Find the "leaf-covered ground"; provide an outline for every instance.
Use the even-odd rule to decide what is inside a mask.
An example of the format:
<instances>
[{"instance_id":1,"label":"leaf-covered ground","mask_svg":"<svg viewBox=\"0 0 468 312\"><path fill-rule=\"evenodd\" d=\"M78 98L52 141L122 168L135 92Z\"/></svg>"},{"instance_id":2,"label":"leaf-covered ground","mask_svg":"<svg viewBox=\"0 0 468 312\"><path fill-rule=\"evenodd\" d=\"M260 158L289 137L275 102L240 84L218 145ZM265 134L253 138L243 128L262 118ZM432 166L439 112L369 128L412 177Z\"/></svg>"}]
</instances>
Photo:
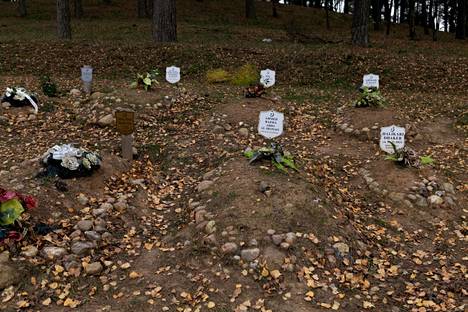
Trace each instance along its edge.
<instances>
[{"instance_id":1,"label":"leaf-covered ground","mask_svg":"<svg viewBox=\"0 0 468 312\"><path fill-rule=\"evenodd\" d=\"M294 43L284 30L286 8L280 21L243 26L230 15L216 22L216 1L205 1L211 16L190 17L184 4L181 10L181 42L170 46L154 46L145 40L121 44L132 32L113 32L94 42L87 41L83 31L74 42L60 43L49 38L21 41L10 35L0 34L0 89L20 84L40 95L41 110L36 116L26 108L9 108L0 110L0 185L39 197L39 208L23 216L26 228L43 221L56 229L45 236L29 233L21 243L0 246L0 251L9 250L10 263L19 274L18 282L2 291L0 310L62 311L126 311L136 308L145 311L449 311L466 311L466 175L468 79L467 45L443 37L436 44L427 39L409 43L398 30L390 39L373 32L374 46L366 50L352 48L345 42L333 44ZM51 145L70 142L102 153L105 166L93 177L60 181L35 177L41 168L38 159ZM258 112L273 108L285 114L285 133L278 140L299 165L299 172L280 173L267 161L250 166L242 151L269 143L256 133ZM232 71L247 63L277 69L277 83L263 99L244 99L241 86L205 83L206 70L219 67ZM380 127L392 123L407 127L407 143L421 155L430 155L436 163L419 169L402 169L384 158L376 140ZM130 165L119 156L120 138L113 125L99 122L120 106L136 110L135 159ZM136 73L174 64L182 68L182 82L175 87L163 82L150 92L128 88ZM362 75L369 72L381 75L381 90L389 105L379 110L353 108ZM95 93L91 97L68 94L70 89L80 87L79 66L90 63L95 69ZM348 31L341 24L328 36L318 21L322 13L311 9L316 30L301 25L301 30L333 40L347 39ZM47 72L64 92L57 98L48 98L40 92L39 77ZM35 18L22 23L24 37L30 37L33 25L50 26L46 16L39 16L40 8L32 8ZM103 27L114 27L118 13L116 7L107 8ZM50 261L45 255L45 246L64 248L66 254ZM126 17L120 22L143 31L149 22ZM5 27L19 29L15 19L9 17ZM74 27L98 22L89 16ZM431 194L443 198L443 204L431 203ZM93 244L78 253L77 243ZM260 8L261 21L266 18L267 6ZM99 12L94 4L88 12L91 16ZM275 39L269 44L260 42L265 36ZM290 11L302 18L307 10ZM104 36L89 29L88 35ZM224 21L233 27L219 27Z\"/></svg>"}]
</instances>

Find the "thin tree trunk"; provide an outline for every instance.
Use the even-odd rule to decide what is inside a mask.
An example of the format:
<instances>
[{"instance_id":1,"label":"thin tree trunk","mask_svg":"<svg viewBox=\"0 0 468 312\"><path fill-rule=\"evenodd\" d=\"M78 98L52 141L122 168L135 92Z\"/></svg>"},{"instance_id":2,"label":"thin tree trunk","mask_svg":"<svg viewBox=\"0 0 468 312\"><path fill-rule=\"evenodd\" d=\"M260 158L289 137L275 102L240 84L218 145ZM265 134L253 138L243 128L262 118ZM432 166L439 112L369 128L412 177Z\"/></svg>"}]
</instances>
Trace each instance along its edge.
<instances>
[{"instance_id":1,"label":"thin tree trunk","mask_svg":"<svg viewBox=\"0 0 468 312\"><path fill-rule=\"evenodd\" d=\"M444 0L444 14L443 12L444 18L444 31L447 32L448 32L448 28L449 14L448 4L448 0Z\"/></svg>"},{"instance_id":2,"label":"thin tree trunk","mask_svg":"<svg viewBox=\"0 0 468 312\"><path fill-rule=\"evenodd\" d=\"M137 12L138 18L143 18L147 16L146 4L146 0L137 0Z\"/></svg>"},{"instance_id":3,"label":"thin tree trunk","mask_svg":"<svg viewBox=\"0 0 468 312\"><path fill-rule=\"evenodd\" d=\"M330 29L330 25L329 12L330 7L329 2L330 1L332 0L325 0L325 4L326 18L326 26L327 30Z\"/></svg>"},{"instance_id":4,"label":"thin tree trunk","mask_svg":"<svg viewBox=\"0 0 468 312\"><path fill-rule=\"evenodd\" d=\"M177 40L177 33L176 10L176 4L175 0L154 0L153 13L153 40L156 42L172 42Z\"/></svg>"},{"instance_id":5,"label":"thin tree trunk","mask_svg":"<svg viewBox=\"0 0 468 312\"><path fill-rule=\"evenodd\" d=\"M344 9L343 13L345 14L349 14L349 0L344 0Z\"/></svg>"},{"instance_id":6,"label":"thin tree trunk","mask_svg":"<svg viewBox=\"0 0 468 312\"><path fill-rule=\"evenodd\" d=\"M82 4L82 0L74 0L74 17L78 18L82 18L84 13Z\"/></svg>"},{"instance_id":7,"label":"thin tree trunk","mask_svg":"<svg viewBox=\"0 0 468 312\"><path fill-rule=\"evenodd\" d=\"M434 28L433 10L434 4L434 0L430 0L429 4L428 19L428 25L431 30L435 29Z\"/></svg>"},{"instance_id":8,"label":"thin tree trunk","mask_svg":"<svg viewBox=\"0 0 468 312\"><path fill-rule=\"evenodd\" d=\"M399 0L395 0L395 5L394 3L395 9L394 7L393 23L395 23L395 25L398 21L398 12L399 4Z\"/></svg>"},{"instance_id":9,"label":"thin tree trunk","mask_svg":"<svg viewBox=\"0 0 468 312\"><path fill-rule=\"evenodd\" d=\"M391 9L393 4L393 0L387 1L389 0L385 0L385 12L386 30L386 34L387 36L390 34L391 20Z\"/></svg>"},{"instance_id":10,"label":"thin tree trunk","mask_svg":"<svg viewBox=\"0 0 468 312\"><path fill-rule=\"evenodd\" d=\"M432 36L433 37L433 41L437 41L437 36L439 29L439 16L438 18L439 10L439 4L438 0L434 0L434 14L432 17L434 24Z\"/></svg>"},{"instance_id":11,"label":"thin tree trunk","mask_svg":"<svg viewBox=\"0 0 468 312\"><path fill-rule=\"evenodd\" d=\"M368 30L369 18L370 0L355 0L354 6L352 28L352 44L354 45L366 47L369 45L369 39Z\"/></svg>"},{"instance_id":12,"label":"thin tree trunk","mask_svg":"<svg viewBox=\"0 0 468 312\"><path fill-rule=\"evenodd\" d=\"M277 7L277 2L278 4L279 0L271 0L272 4L272 16L276 18L277 16L278 18Z\"/></svg>"},{"instance_id":13,"label":"thin tree trunk","mask_svg":"<svg viewBox=\"0 0 468 312\"><path fill-rule=\"evenodd\" d=\"M429 35L428 20L427 5L426 0L422 0L422 25L424 28L424 33L425 35Z\"/></svg>"},{"instance_id":14,"label":"thin tree trunk","mask_svg":"<svg viewBox=\"0 0 468 312\"><path fill-rule=\"evenodd\" d=\"M374 30L378 31L379 29L380 31L381 15L381 11L380 0L372 0L371 4L372 8L372 16L374 23Z\"/></svg>"},{"instance_id":15,"label":"thin tree trunk","mask_svg":"<svg viewBox=\"0 0 468 312\"><path fill-rule=\"evenodd\" d=\"M409 28L409 33L410 37L412 40L416 39L415 20L415 0L409 0L409 18L408 22Z\"/></svg>"},{"instance_id":16,"label":"thin tree trunk","mask_svg":"<svg viewBox=\"0 0 468 312\"><path fill-rule=\"evenodd\" d=\"M451 33L455 33L456 31L456 22L455 22L457 17L456 10L456 0L451 0L449 5L450 9L449 14L449 32Z\"/></svg>"},{"instance_id":17,"label":"thin tree trunk","mask_svg":"<svg viewBox=\"0 0 468 312\"><path fill-rule=\"evenodd\" d=\"M19 17L23 17L27 16L27 5L26 0L18 0L17 7L18 15Z\"/></svg>"},{"instance_id":18,"label":"thin tree trunk","mask_svg":"<svg viewBox=\"0 0 468 312\"><path fill-rule=\"evenodd\" d=\"M245 0L245 8L246 18L249 19L256 19L256 13L255 4L255 0Z\"/></svg>"},{"instance_id":19,"label":"thin tree trunk","mask_svg":"<svg viewBox=\"0 0 468 312\"><path fill-rule=\"evenodd\" d=\"M400 0L400 23L402 23L406 22L407 18L406 14L407 4L407 0Z\"/></svg>"},{"instance_id":20,"label":"thin tree trunk","mask_svg":"<svg viewBox=\"0 0 468 312\"><path fill-rule=\"evenodd\" d=\"M465 39L466 33L465 34L466 28L466 0L458 0L457 11L457 18L456 35L456 39Z\"/></svg>"},{"instance_id":21,"label":"thin tree trunk","mask_svg":"<svg viewBox=\"0 0 468 312\"><path fill-rule=\"evenodd\" d=\"M153 14L154 0L146 0L146 15L148 18L152 18Z\"/></svg>"},{"instance_id":22,"label":"thin tree trunk","mask_svg":"<svg viewBox=\"0 0 468 312\"><path fill-rule=\"evenodd\" d=\"M58 37L61 39L71 39L71 34L70 15L70 11L69 0L57 0L57 25Z\"/></svg>"}]
</instances>

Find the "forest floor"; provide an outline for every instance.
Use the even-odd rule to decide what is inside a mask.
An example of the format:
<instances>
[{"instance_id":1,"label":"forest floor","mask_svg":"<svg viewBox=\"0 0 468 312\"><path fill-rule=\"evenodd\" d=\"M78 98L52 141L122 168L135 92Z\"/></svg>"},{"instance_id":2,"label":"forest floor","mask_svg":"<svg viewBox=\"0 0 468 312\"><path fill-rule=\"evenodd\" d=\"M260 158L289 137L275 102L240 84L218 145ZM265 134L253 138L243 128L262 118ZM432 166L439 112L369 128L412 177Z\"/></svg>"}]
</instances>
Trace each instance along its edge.
<instances>
[{"instance_id":1,"label":"forest floor","mask_svg":"<svg viewBox=\"0 0 468 312\"><path fill-rule=\"evenodd\" d=\"M73 309L80 311L311 311L466 311L467 214L468 45L441 34L435 43L427 35L409 42L402 27L396 27L389 38L379 32L371 32L372 48L353 48L347 43L349 19L332 14L332 32L326 30L321 10L281 8L279 20L267 19L269 6L259 5L259 22L245 25L235 19L238 8L222 3L222 18L218 1L206 1L180 7L180 43L163 46L152 45L149 36L149 21L119 15L123 0L103 11L104 20L97 18L103 7L89 3L88 18L74 22L76 38L65 43L54 40L50 18L54 7L34 6L29 20L1 16L0 27L11 30L0 34L0 91L17 84L39 94L40 110L36 115L28 108L0 108L0 186L36 196L40 207L23 215L23 223L28 227L43 222L56 228L47 235L28 235L20 242L0 246L0 268L14 268L13 285L2 290L0 310L62 311ZM69 180L35 178L41 167L38 159L54 144L72 143L102 153L103 167L91 177ZM249 165L242 151L269 143L257 133L258 112L273 109L285 114L285 133L276 140L294 156L300 170L283 173L267 162ZM217 68L233 71L245 64L275 69L277 83L263 98L245 99L242 88L228 83L208 84L205 78L206 70ZM378 144L380 127L395 124L406 128L406 143L422 155L430 155L436 162L420 169L399 167L386 159ZM130 108L136 111L135 159L130 163L120 158L120 136L112 124L101 120L119 108ZM381 91L389 103L383 109L353 108L363 73L380 74ZM162 76L159 85L149 92L129 88L136 73L172 65L181 66L182 80L176 85L167 84ZM85 63L94 66L94 93L90 96L68 92L80 86L79 68ZM59 97L47 98L40 89L40 75L49 74L63 91ZM308 40L299 43L289 30L291 13L300 22L294 27ZM63 255L48 260L47 247L63 248ZM273 38L271 43L261 42L265 38Z\"/></svg>"}]
</instances>

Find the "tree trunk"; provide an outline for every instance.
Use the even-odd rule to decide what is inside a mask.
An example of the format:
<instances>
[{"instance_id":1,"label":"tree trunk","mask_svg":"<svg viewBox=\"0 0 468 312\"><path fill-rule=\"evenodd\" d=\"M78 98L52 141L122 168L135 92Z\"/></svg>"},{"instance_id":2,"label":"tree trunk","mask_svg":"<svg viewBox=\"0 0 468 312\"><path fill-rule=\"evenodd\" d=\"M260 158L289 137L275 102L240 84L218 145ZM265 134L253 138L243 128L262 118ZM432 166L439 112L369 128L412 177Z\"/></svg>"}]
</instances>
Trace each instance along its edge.
<instances>
[{"instance_id":1,"label":"tree trunk","mask_svg":"<svg viewBox=\"0 0 468 312\"><path fill-rule=\"evenodd\" d=\"M148 18L152 18L153 14L154 0L146 0L146 15Z\"/></svg>"},{"instance_id":2,"label":"tree trunk","mask_svg":"<svg viewBox=\"0 0 468 312\"><path fill-rule=\"evenodd\" d=\"M326 18L326 29L329 30L330 28L330 22L329 15L330 3L328 3L332 0L325 0L325 4Z\"/></svg>"},{"instance_id":3,"label":"tree trunk","mask_svg":"<svg viewBox=\"0 0 468 312\"><path fill-rule=\"evenodd\" d=\"M428 26L431 30L434 29L433 9L434 5L434 0L430 0L429 4L428 19L427 24L428 22Z\"/></svg>"},{"instance_id":4,"label":"tree trunk","mask_svg":"<svg viewBox=\"0 0 468 312\"><path fill-rule=\"evenodd\" d=\"M384 14L385 12L386 29L386 33L387 37L390 33L391 21L391 9L393 4L393 0L387 1L389 0L385 0L384 5L385 5L385 9Z\"/></svg>"},{"instance_id":5,"label":"tree trunk","mask_svg":"<svg viewBox=\"0 0 468 312\"><path fill-rule=\"evenodd\" d=\"M409 20L408 21L409 29L409 33L410 37L412 40L416 39L415 20L415 0L409 0L409 11L408 15Z\"/></svg>"},{"instance_id":6,"label":"tree trunk","mask_svg":"<svg viewBox=\"0 0 468 312\"><path fill-rule=\"evenodd\" d=\"M457 13L456 37L456 39L465 39L466 23L466 9L467 3L466 5L466 0L458 0Z\"/></svg>"},{"instance_id":7,"label":"tree trunk","mask_svg":"<svg viewBox=\"0 0 468 312\"><path fill-rule=\"evenodd\" d=\"M432 18L434 25L432 34L433 40L433 41L437 41L437 36L439 29L439 16L438 18L439 10L439 4L438 0L434 0L434 14L432 17Z\"/></svg>"},{"instance_id":8,"label":"tree trunk","mask_svg":"<svg viewBox=\"0 0 468 312\"><path fill-rule=\"evenodd\" d=\"M18 14L20 17L24 17L27 16L27 5L26 0L18 0L17 9L18 10Z\"/></svg>"},{"instance_id":9,"label":"tree trunk","mask_svg":"<svg viewBox=\"0 0 468 312\"><path fill-rule=\"evenodd\" d=\"M400 23L404 23L407 19L406 14L407 4L407 0L400 0Z\"/></svg>"},{"instance_id":10,"label":"tree trunk","mask_svg":"<svg viewBox=\"0 0 468 312\"><path fill-rule=\"evenodd\" d=\"M455 22L457 17L456 10L456 0L452 1L450 1L449 5L450 9L449 14L449 32L451 33L455 33L456 31L456 22Z\"/></svg>"},{"instance_id":11,"label":"tree trunk","mask_svg":"<svg viewBox=\"0 0 468 312\"><path fill-rule=\"evenodd\" d=\"M69 0L57 0L57 23L58 37L61 39L71 39L71 34L70 15L70 11Z\"/></svg>"},{"instance_id":12,"label":"tree trunk","mask_svg":"<svg viewBox=\"0 0 468 312\"><path fill-rule=\"evenodd\" d=\"M444 0L444 14L443 12L444 20L444 31L447 32L448 32L448 28L449 14L448 4L448 0Z\"/></svg>"},{"instance_id":13,"label":"tree trunk","mask_svg":"<svg viewBox=\"0 0 468 312\"><path fill-rule=\"evenodd\" d=\"M154 0L153 11L153 40L156 42L172 42L177 40L177 33L176 10L176 4L175 0Z\"/></svg>"},{"instance_id":14,"label":"tree trunk","mask_svg":"<svg viewBox=\"0 0 468 312\"><path fill-rule=\"evenodd\" d=\"M366 47L369 45L369 41L368 28L369 18L370 0L355 0L354 5L353 17L352 26L352 44L354 45Z\"/></svg>"},{"instance_id":15,"label":"tree trunk","mask_svg":"<svg viewBox=\"0 0 468 312\"><path fill-rule=\"evenodd\" d=\"M82 0L74 0L74 17L78 18L82 18L84 13L82 4Z\"/></svg>"},{"instance_id":16,"label":"tree trunk","mask_svg":"<svg viewBox=\"0 0 468 312\"><path fill-rule=\"evenodd\" d=\"M372 16L374 23L374 30L378 31L379 29L380 31L381 15L381 11L380 0L373 0L371 1L372 11Z\"/></svg>"},{"instance_id":17,"label":"tree trunk","mask_svg":"<svg viewBox=\"0 0 468 312\"><path fill-rule=\"evenodd\" d=\"M146 0L137 0L137 10L138 18L143 18L147 16L146 4Z\"/></svg>"},{"instance_id":18,"label":"tree trunk","mask_svg":"<svg viewBox=\"0 0 468 312\"><path fill-rule=\"evenodd\" d=\"M277 2L278 4L279 0L271 0L272 4L272 16L276 18L277 16L278 18L277 7Z\"/></svg>"},{"instance_id":19,"label":"tree trunk","mask_svg":"<svg viewBox=\"0 0 468 312\"><path fill-rule=\"evenodd\" d=\"M395 25L398 21L398 12L399 4L399 0L395 0L394 7L395 5L393 19L393 23L395 23Z\"/></svg>"},{"instance_id":20,"label":"tree trunk","mask_svg":"<svg viewBox=\"0 0 468 312\"><path fill-rule=\"evenodd\" d=\"M343 13L345 14L349 14L349 0L344 0L344 9Z\"/></svg>"},{"instance_id":21,"label":"tree trunk","mask_svg":"<svg viewBox=\"0 0 468 312\"><path fill-rule=\"evenodd\" d=\"M422 0L422 17L421 22L422 20L422 25L424 28L424 33L425 35L429 35L428 20L427 5L426 0Z\"/></svg>"},{"instance_id":22,"label":"tree trunk","mask_svg":"<svg viewBox=\"0 0 468 312\"><path fill-rule=\"evenodd\" d=\"M255 0L245 0L245 8L246 18L249 19L256 19L256 13L255 4Z\"/></svg>"}]
</instances>

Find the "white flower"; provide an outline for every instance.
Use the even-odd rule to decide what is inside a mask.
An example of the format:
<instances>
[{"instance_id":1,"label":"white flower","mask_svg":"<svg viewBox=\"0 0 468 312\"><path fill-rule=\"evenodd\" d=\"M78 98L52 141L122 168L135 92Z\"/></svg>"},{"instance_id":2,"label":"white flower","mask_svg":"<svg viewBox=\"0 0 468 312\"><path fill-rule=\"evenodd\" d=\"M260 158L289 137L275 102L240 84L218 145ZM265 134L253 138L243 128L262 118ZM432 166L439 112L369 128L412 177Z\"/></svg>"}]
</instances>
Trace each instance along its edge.
<instances>
[{"instance_id":1,"label":"white flower","mask_svg":"<svg viewBox=\"0 0 468 312\"><path fill-rule=\"evenodd\" d=\"M93 153L87 153L85 157L89 160L92 165L96 166L100 165L100 161L98 157Z\"/></svg>"},{"instance_id":2,"label":"white flower","mask_svg":"<svg viewBox=\"0 0 468 312\"><path fill-rule=\"evenodd\" d=\"M61 165L66 168L70 170L77 170L79 167L79 163L77 159L78 158L67 156L66 156L62 158Z\"/></svg>"}]
</instances>

